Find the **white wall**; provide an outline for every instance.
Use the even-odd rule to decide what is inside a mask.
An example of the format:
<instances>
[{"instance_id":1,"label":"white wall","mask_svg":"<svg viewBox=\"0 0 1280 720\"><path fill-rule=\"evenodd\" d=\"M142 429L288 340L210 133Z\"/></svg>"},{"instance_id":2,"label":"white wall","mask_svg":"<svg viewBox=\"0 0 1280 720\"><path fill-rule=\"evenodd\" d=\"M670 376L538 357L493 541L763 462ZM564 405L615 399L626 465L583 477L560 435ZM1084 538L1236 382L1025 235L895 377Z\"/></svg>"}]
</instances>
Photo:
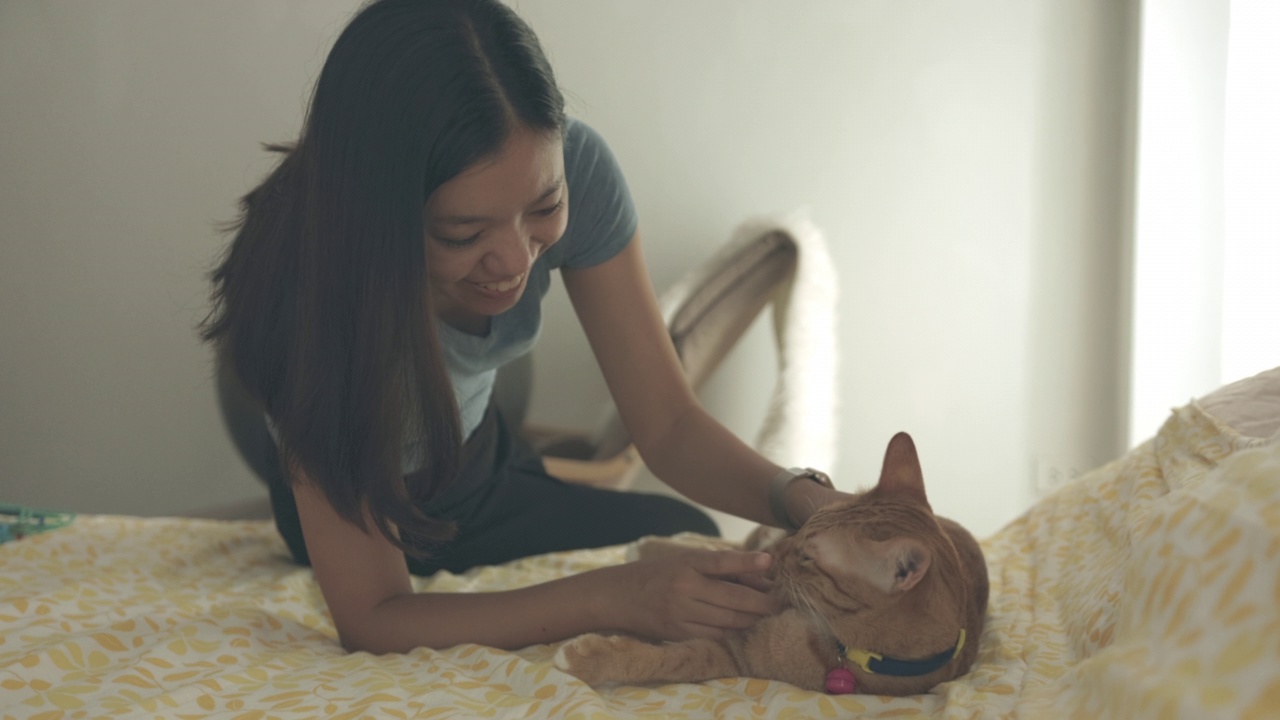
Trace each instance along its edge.
<instances>
[{"instance_id":1,"label":"white wall","mask_svg":"<svg viewBox=\"0 0 1280 720\"><path fill-rule=\"evenodd\" d=\"M909 430L918 442L935 510L956 517L982 535L996 529L1030 503L1037 460L1085 469L1119 454L1122 417L1121 264L1125 240L1130 8L1129 3L988 1L964 4L864 2L526 2L516 4L541 35L571 99L571 109L602 130L623 162L638 202L655 283L663 288L747 215L806 206L826 233L840 278L841 438L836 483L850 488L874 482L887 440L896 430ZM535 398L534 414L555 422L588 422L581 409L604 401L604 387L573 382L591 372L590 359L563 300L543 342L575 348L550 366L538 355L538 388L558 388ZM704 395L704 402L744 437L752 437L762 416L773 364L763 327Z\"/></svg>"},{"instance_id":2,"label":"white wall","mask_svg":"<svg viewBox=\"0 0 1280 720\"><path fill-rule=\"evenodd\" d=\"M235 218L236 200L266 168L258 142L292 137L325 50L353 5L349 2L232 2L198 3L128 0L106 3L40 1L0 3L0 329L0 500L78 511L152 514L178 512L237 500L260 492L225 437L214 402L208 353L196 340L193 327L204 315L207 292L205 275L223 242L214 225Z\"/></svg>"},{"instance_id":3,"label":"white wall","mask_svg":"<svg viewBox=\"0 0 1280 720\"><path fill-rule=\"evenodd\" d=\"M642 215L646 251L659 290L708 253L747 215L805 207L826 233L840 278L841 442L836 481L849 489L874 481L885 441L898 429L914 433L936 509L987 535L1029 504L1037 459L1078 466L1105 461L1123 450L1126 200L1133 2L1105 0L976 0L966 3L843 2L526 0L514 3L543 39L576 114L603 131L625 167ZM0 5L0 369L0 499L91 512L174 513L240 499L259 492L222 434L212 395L207 354L191 332L204 310L205 272L222 242L212 225L234 216L234 199L258 179L266 164L255 143L291 137L323 55L354 3L260 1L203 3L121 0L110 4L10 3ZM538 358L534 417L573 425L592 422L605 395L583 343L562 294L555 294ZM757 330L703 394L708 406L742 436L754 436L773 374L767 338Z\"/></svg>"}]
</instances>

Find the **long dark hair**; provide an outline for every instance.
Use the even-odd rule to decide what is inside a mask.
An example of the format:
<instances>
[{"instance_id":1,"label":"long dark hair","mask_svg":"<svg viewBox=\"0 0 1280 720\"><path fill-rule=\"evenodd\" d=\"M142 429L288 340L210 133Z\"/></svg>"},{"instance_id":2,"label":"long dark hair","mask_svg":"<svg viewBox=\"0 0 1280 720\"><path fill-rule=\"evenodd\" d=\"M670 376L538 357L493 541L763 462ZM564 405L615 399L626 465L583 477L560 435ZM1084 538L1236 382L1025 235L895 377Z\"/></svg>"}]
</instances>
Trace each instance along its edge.
<instances>
[{"instance_id":1,"label":"long dark hair","mask_svg":"<svg viewBox=\"0 0 1280 720\"><path fill-rule=\"evenodd\" d=\"M515 13L496 0L378 0L361 9L337 39L318 79L301 136L295 145L267 146L284 156L267 178L243 198L233 241L211 276L213 307L200 328L201 337L215 345L217 356L276 423L287 478L296 467L307 474L342 516L367 531L366 514L380 533L407 553L418 555L453 536L453 524L426 515L421 508L456 475L462 439L457 405L441 352L427 282L424 223L424 203L439 186L474 163L498 151L515 127L560 133L564 127L564 101L534 33ZM425 441L425 484L406 488L401 463L404 432L418 433Z\"/></svg>"}]
</instances>

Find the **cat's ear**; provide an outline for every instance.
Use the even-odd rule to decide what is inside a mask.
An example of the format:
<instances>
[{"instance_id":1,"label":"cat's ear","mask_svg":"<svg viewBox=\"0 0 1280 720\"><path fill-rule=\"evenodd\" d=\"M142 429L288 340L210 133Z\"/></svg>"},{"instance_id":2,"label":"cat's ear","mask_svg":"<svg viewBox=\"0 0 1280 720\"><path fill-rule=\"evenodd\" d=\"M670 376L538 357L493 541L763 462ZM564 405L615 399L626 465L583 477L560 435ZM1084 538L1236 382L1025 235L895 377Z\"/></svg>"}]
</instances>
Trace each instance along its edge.
<instances>
[{"instance_id":1,"label":"cat's ear","mask_svg":"<svg viewBox=\"0 0 1280 720\"><path fill-rule=\"evenodd\" d=\"M929 505L924 486L923 475L915 445L909 434L900 431L890 441L887 448L877 489L882 493L907 496L928 507Z\"/></svg>"},{"instance_id":2,"label":"cat's ear","mask_svg":"<svg viewBox=\"0 0 1280 720\"><path fill-rule=\"evenodd\" d=\"M882 576L879 583L881 588L893 592L904 592L914 587L925 575L931 563L931 554L925 545L918 540L910 537L898 537L883 543L880 549L882 553Z\"/></svg>"}]
</instances>

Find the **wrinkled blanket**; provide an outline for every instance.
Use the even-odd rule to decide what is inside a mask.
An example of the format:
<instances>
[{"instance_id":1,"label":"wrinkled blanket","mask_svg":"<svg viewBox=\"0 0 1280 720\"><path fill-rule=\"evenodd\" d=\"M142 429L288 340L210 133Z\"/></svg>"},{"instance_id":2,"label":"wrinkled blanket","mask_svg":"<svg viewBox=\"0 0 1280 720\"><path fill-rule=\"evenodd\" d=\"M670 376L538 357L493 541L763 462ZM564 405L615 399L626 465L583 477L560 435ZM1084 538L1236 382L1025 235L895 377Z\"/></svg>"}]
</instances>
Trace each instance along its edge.
<instances>
[{"instance_id":1,"label":"wrinkled blanket","mask_svg":"<svg viewBox=\"0 0 1280 720\"><path fill-rule=\"evenodd\" d=\"M380 657L342 653L311 572L288 563L284 546L269 523L87 516L62 529L0 546L0 718L72 718L105 716L283 718L594 717L941 718L1030 717L1133 718L1280 717L1280 441L1244 438L1192 403L1174 413L1156 438L1052 494L983 544L990 568L992 600L978 658L970 674L916 697L826 696L759 679L726 679L699 684L595 691L552 667L553 645L508 652L472 645ZM414 580L418 589L459 592L516 587L623 560L624 547L543 556L467 573Z\"/></svg>"}]
</instances>

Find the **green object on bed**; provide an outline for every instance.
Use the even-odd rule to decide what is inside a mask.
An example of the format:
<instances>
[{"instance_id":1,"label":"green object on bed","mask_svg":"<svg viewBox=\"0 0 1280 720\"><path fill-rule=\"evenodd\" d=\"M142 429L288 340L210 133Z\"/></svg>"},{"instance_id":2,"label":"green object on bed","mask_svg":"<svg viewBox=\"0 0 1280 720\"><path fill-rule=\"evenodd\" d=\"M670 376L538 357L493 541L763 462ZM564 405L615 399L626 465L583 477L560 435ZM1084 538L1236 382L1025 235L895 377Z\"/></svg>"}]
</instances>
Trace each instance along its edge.
<instances>
[{"instance_id":1,"label":"green object on bed","mask_svg":"<svg viewBox=\"0 0 1280 720\"><path fill-rule=\"evenodd\" d=\"M27 536L63 527L72 522L75 517L75 513L37 509L16 505L0 504L0 543L21 539Z\"/></svg>"}]
</instances>

